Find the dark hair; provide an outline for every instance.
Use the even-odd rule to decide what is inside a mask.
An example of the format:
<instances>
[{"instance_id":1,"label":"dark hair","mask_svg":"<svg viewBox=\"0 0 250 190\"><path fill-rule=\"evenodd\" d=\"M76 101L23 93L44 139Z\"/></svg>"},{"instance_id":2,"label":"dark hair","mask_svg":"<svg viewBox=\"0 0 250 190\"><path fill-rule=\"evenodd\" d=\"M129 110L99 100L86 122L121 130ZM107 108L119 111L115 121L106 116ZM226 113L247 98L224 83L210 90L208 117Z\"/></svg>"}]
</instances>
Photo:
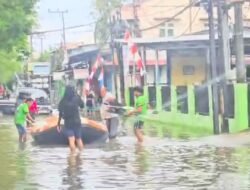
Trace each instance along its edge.
<instances>
[{"instance_id":1,"label":"dark hair","mask_svg":"<svg viewBox=\"0 0 250 190\"><path fill-rule=\"evenodd\" d=\"M66 86L66 87L64 95L63 100L68 100L66 101L71 100L72 100L76 93L75 92L75 88L73 86L70 85Z\"/></svg>"},{"instance_id":2,"label":"dark hair","mask_svg":"<svg viewBox=\"0 0 250 190\"><path fill-rule=\"evenodd\" d=\"M32 102L34 100L31 98L26 98L25 100L26 104L28 102Z\"/></svg>"},{"instance_id":3,"label":"dark hair","mask_svg":"<svg viewBox=\"0 0 250 190\"><path fill-rule=\"evenodd\" d=\"M142 94L144 93L144 91L142 87L134 87L134 92L138 92Z\"/></svg>"}]
</instances>

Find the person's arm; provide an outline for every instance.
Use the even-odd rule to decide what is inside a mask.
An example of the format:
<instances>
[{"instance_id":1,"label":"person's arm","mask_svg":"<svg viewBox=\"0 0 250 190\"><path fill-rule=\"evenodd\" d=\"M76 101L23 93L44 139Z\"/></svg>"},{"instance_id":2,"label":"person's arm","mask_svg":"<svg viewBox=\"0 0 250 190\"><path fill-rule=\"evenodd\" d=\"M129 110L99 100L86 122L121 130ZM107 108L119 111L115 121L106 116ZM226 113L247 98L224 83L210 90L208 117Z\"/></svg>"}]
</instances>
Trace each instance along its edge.
<instances>
[{"instance_id":1,"label":"person's arm","mask_svg":"<svg viewBox=\"0 0 250 190\"><path fill-rule=\"evenodd\" d=\"M59 103L59 109L58 107L59 112L59 116L57 124L57 129L59 133L61 130L61 120L63 115L62 108L62 102Z\"/></svg>"},{"instance_id":2,"label":"person's arm","mask_svg":"<svg viewBox=\"0 0 250 190\"><path fill-rule=\"evenodd\" d=\"M23 111L26 115L26 119L29 119L27 120L33 123L34 121L29 112L29 108L30 107L26 106L24 108L23 106Z\"/></svg>"},{"instance_id":3,"label":"person's arm","mask_svg":"<svg viewBox=\"0 0 250 190\"><path fill-rule=\"evenodd\" d=\"M32 122L33 124L35 122L31 116L29 112L28 111L27 116L28 120Z\"/></svg>"},{"instance_id":4,"label":"person's arm","mask_svg":"<svg viewBox=\"0 0 250 190\"><path fill-rule=\"evenodd\" d=\"M129 116L141 113L142 111L142 106L139 107L131 111L129 111L127 115Z\"/></svg>"}]
</instances>

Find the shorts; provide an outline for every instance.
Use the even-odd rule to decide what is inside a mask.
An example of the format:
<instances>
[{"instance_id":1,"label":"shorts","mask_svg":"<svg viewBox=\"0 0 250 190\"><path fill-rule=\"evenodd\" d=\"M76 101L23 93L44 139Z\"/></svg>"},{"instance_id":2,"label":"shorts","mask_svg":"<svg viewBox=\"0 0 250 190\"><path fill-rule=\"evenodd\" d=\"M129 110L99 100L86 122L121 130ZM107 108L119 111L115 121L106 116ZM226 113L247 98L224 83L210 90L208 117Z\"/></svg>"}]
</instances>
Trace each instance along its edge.
<instances>
[{"instance_id":1,"label":"shorts","mask_svg":"<svg viewBox=\"0 0 250 190\"><path fill-rule=\"evenodd\" d=\"M64 135L68 138L71 137L75 137L77 139L81 139L82 137L82 131L81 127L70 128L66 128L66 126L63 130Z\"/></svg>"},{"instance_id":2,"label":"shorts","mask_svg":"<svg viewBox=\"0 0 250 190\"><path fill-rule=\"evenodd\" d=\"M134 129L142 129L144 124L144 122L139 120L135 122L134 125Z\"/></svg>"},{"instance_id":3,"label":"shorts","mask_svg":"<svg viewBox=\"0 0 250 190\"><path fill-rule=\"evenodd\" d=\"M26 129L23 125L17 124L16 123L16 127L20 136L25 135L27 133Z\"/></svg>"}]
</instances>

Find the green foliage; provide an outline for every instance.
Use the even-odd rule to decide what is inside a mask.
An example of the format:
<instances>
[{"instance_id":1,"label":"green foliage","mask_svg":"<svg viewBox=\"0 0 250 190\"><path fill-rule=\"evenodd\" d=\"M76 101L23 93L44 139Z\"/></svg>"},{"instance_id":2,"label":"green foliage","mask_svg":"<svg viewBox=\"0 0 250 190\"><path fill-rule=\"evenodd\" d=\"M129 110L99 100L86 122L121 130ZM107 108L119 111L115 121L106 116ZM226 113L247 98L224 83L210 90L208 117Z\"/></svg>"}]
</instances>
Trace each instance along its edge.
<instances>
[{"instance_id":1,"label":"green foliage","mask_svg":"<svg viewBox=\"0 0 250 190\"><path fill-rule=\"evenodd\" d=\"M50 60L51 55L49 51L45 51L45 53L44 51L36 61L41 62L49 62Z\"/></svg>"},{"instance_id":2,"label":"green foliage","mask_svg":"<svg viewBox=\"0 0 250 190\"><path fill-rule=\"evenodd\" d=\"M62 48L60 48L56 50L52 53L51 59L52 69L54 71L58 71L62 69L62 65L64 58L64 52Z\"/></svg>"},{"instance_id":3,"label":"green foliage","mask_svg":"<svg viewBox=\"0 0 250 190\"><path fill-rule=\"evenodd\" d=\"M19 59L22 52L27 52L28 44L27 36L30 32L33 23L34 25L35 17L34 6L37 0L0 0L0 42L1 40L0 47L0 73L2 73L0 77L0 83L9 81L15 72L20 71L22 59Z\"/></svg>"},{"instance_id":4,"label":"green foliage","mask_svg":"<svg viewBox=\"0 0 250 190\"><path fill-rule=\"evenodd\" d=\"M95 8L96 12L95 15L97 15L97 20L98 20L95 27L95 38L98 43L101 44L101 45L106 43L110 36L110 26L109 21L111 17L112 12L117 8L120 7L123 1L124 0L95 0L94 3Z\"/></svg>"}]
</instances>

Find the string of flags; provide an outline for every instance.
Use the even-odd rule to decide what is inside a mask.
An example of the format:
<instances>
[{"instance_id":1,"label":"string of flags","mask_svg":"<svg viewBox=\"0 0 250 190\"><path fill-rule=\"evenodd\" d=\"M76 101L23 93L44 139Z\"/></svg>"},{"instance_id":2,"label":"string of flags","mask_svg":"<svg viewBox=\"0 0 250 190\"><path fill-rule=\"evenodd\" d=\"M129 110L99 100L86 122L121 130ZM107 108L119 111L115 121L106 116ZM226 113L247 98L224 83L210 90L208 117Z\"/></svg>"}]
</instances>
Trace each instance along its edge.
<instances>
[{"instance_id":1,"label":"string of flags","mask_svg":"<svg viewBox=\"0 0 250 190\"><path fill-rule=\"evenodd\" d=\"M140 72L140 75L143 76L146 74L145 66L139 52L137 44L132 41L132 37L130 32L128 30L125 34L125 40L128 46L130 55L132 55L132 56L137 67ZM99 86L100 88L104 87L104 71L103 64L104 60L101 55L98 55L96 60L92 68L91 67L91 72L88 79L85 84L85 89L88 93L90 90L91 82L93 79L98 69L100 69L100 73L98 79Z\"/></svg>"},{"instance_id":2,"label":"string of flags","mask_svg":"<svg viewBox=\"0 0 250 190\"><path fill-rule=\"evenodd\" d=\"M92 68L91 67L91 72L89 76L89 77L85 83L85 89L88 93L90 90L91 82L93 79L95 75L99 68L100 70L101 68L100 73L98 79L98 81L100 88L104 87L104 70L103 66L104 58L103 60L102 56L98 55L96 60Z\"/></svg>"},{"instance_id":3,"label":"string of flags","mask_svg":"<svg viewBox=\"0 0 250 190\"><path fill-rule=\"evenodd\" d=\"M145 66L139 53L138 47L137 44L132 41L132 37L130 32L128 31L126 31L125 36L126 37L124 37L127 44L128 44L129 52L132 56L134 60L135 64L136 62L137 67L140 72L140 75L143 76L146 74Z\"/></svg>"}]
</instances>

